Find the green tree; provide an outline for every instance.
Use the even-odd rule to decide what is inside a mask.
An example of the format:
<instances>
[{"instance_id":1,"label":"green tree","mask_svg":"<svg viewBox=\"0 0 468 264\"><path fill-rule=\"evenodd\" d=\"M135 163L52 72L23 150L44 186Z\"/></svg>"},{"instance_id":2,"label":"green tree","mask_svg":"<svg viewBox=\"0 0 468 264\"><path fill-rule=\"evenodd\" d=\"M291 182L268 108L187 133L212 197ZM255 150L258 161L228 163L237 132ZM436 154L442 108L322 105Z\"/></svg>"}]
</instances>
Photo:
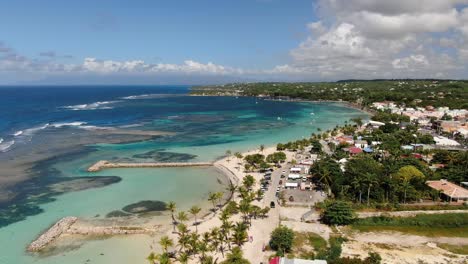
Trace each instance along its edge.
<instances>
[{"instance_id":1,"label":"green tree","mask_svg":"<svg viewBox=\"0 0 468 264\"><path fill-rule=\"evenodd\" d=\"M270 243L271 249L276 250L278 255L282 256L286 253L290 252L291 248L292 248L295 235L293 230L285 226L280 226L276 228L275 228L271 234Z\"/></svg>"},{"instance_id":2,"label":"green tree","mask_svg":"<svg viewBox=\"0 0 468 264\"><path fill-rule=\"evenodd\" d=\"M411 181L415 179L424 179L425 177L423 173L415 167L410 165L402 167L393 175L401 181L404 192L403 204L404 203L406 203L407 193L408 189L411 187Z\"/></svg>"},{"instance_id":3,"label":"green tree","mask_svg":"<svg viewBox=\"0 0 468 264\"><path fill-rule=\"evenodd\" d=\"M226 260L220 263L222 264L249 264L251 263L247 260L243 258L243 254L242 251L240 247L236 247L232 249L232 252L228 253L227 256Z\"/></svg>"},{"instance_id":4,"label":"green tree","mask_svg":"<svg viewBox=\"0 0 468 264\"><path fill-rule=\"evenodd\" d=\"M171 239L167 236L164 236L160 238L159 243L163 249L163 252L166 253L167 253L169 247L173 246L173 240Z\"/></svg>"},{"instance_id":5,"label":"green tree","mask_svg":"<svg viewBox=\"0 0 468 264\"><path fill-rule=\"evenodd\" d=\"M170 202L166 205L166 209L170 211L171 213L172 222L173 226L173 232L175 232L175 227L176 229L177 222L174 215L175 212L177 207L176 208L176 203L172 201Z\"/></svg>"},{"instance_id":6,"label":"green tree","mask_svg":"<svg viewBox=\"0 0 468 264\"><path fill-rule=\"evenodd\" d=\"M247 230L248 229L247 225L243 222L237 222L233 227L232 242L238 246L240 247L246 242L248 237Z\"/></svg>"},{"instance_id":7,"label":"green tree","mask_svg":"<svg viewBox=\"0 0 468 264\"><path fill-rule=\"evenodd\" d=\"M255 179L252 175L246 175L243 179L243 185L248 189L252 188L255 184L256 180Z\"/></svg>"},{"instance_id":8,"label":"green tree","mask_svg":"<svg viewBox=\"0 0 468 264\"><path fill-rule=\"evenodd\" d=\"M196 231L198 232L198 228L197 215L201 212L201 208L197 206L192 206L189 211L194 217L195 223L194 223L196 227Z\"/></svg>"},{"instance_id":9,"label":"green tree","mask_svg":"<svg viewBox=\"0 0 468 264\"><path fill-rule=\"evenodd\" d=\"M354 218L354 213L351 207L347 202L341 201L334 201L328 204L323 212L321 217L323 222L329 225L347 225L353 222Z\"/></svg>"},{"instance_id":10,"label":"green tree","mask_svg":"<svg viewBox=\"0 0 468 264\"><path fill-rule=\"evenodd\" d=\"M179 223L182 223L188 220L188 217L186 213L187 212L181 211L179 212L178 213L176 217Z\"/></svg>"}]
</instances>

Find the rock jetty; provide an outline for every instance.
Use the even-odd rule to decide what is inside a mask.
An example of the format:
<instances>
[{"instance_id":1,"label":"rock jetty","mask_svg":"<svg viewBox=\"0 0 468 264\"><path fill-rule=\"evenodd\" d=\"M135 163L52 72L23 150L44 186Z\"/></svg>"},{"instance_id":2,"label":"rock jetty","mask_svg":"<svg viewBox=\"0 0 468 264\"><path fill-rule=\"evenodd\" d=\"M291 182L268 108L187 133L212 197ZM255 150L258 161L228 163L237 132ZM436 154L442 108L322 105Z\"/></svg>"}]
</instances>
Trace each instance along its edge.
<instances>
[{"instance_id":1,"label":"rock jetty","mask_svg":"<svg viewBox=\"0 0 468 264\"><path fill-rule=\"evenodd\" d=\"M28 248L28 251L34 252L39 251L43 249L50 243L57 238L63 233L67 231L78 219L77 217L66 217L61 219L50 228L37 239L30 244Z\"/></svg>"},{"instance_id":2,"label":"rock jetty","mask_svg":"<svg viewBox=\"0 0 468 264\"><path fill-rule=\"evenodd\" d=\"M107 224L99 225L95 225L85 221L79 221L77 217L66 217L61 219L29 245L27 250L31 252L37 252L43 250L50 244L61 236L66 235L98 236L126 235L139 234L153 234L159 231L160 226L156 225L152 226L144 225L105 225Z\"/></svg>"},{"instance_id":3,"label":"rock jetty","mask_svg":"<svg viewBox=\"0 0 468 264\"><path fill-rule=\"evenodd\" d=\"M99 171L103 169L114 168L149 168L172 167L184 167L207 166L212 166L214 163L202 162L182 162L176 163L178 162L166 163L145 163L147 162L141 163L115 163L103 160L97 162L88 168L87 172L95 172Z\"/></svg>"}]
</instances>

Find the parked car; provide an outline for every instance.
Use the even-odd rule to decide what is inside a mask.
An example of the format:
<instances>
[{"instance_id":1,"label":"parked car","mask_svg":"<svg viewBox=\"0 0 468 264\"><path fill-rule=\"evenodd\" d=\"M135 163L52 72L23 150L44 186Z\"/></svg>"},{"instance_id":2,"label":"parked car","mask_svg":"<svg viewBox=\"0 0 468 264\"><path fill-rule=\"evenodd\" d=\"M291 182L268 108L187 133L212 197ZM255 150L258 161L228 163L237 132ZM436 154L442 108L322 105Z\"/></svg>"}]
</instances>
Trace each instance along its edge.
<instances>
[{"instance_id":1,"label":"parked car","mask_svg":"<svg viewBox=\"0 0 468 264\"><path fill-rule=\"evenodd\" d=\"M275 208L275 203L276 202L272 201L270 203L270 208Z\"/></svg>"}]
</instances>

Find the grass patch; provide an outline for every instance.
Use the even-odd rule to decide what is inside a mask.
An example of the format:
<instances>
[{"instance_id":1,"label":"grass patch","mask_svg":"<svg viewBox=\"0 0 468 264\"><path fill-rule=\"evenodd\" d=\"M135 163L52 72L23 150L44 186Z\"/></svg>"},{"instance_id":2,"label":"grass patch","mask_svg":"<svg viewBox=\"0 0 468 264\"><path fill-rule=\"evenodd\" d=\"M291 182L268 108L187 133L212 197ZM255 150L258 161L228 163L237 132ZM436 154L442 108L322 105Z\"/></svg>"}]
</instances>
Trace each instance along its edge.
<instances>
[{"instance_id":1,"label":"grass patch","mask_svg":"<svg viewBox=\"0 0 468 264\"><path fill-rule=\"evenodd\" d=\"M468 245L457 245L447 244L442 243L436 245L441 248L456 254L467 255L468 255Z\"/></svg>"},{"instance_id":2,"label":"grass patch","mask_svg":"<svg viewBox=\"0 0 468 264\"><path fill-rule=\"evenodd\" d=\"M294 238L292 253L289 257L299 256L300 258L309 259L313 258L317 252L325 250L327 247L327 241L319 235L315 233L309 232L295 232L295 240Z\"/></svg>"},{"instance_id":3,"label":"grass patch","mask_svg":"<svg viewBox=\"0 0 468 264\"><path fill-rule=\"evenodd\" d=\"M457 237L468 237L468 213L453 213L451 214L437 214L431 215L421 214L414 217L388 217L384 216L359 219L353 223L352 228L363 232L378 231L396 231L413 234L434 237L440 236Z\"/></svg>"}]
</instances>

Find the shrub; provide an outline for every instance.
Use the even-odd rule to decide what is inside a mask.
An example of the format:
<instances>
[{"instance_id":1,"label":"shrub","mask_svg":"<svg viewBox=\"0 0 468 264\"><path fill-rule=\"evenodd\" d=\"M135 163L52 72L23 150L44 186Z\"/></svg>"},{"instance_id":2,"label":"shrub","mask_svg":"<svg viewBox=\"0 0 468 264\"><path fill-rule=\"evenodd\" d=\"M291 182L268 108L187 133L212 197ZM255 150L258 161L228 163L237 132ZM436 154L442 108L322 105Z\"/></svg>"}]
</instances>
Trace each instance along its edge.
<instances>
[{"instance_id":1,"label":"shrub","mask_svg":"<svg viewBox=\"0 0 468 264\"><path fill-rule=\"evenodd\" d=\"M278 255L283 256L284 254L285 253L290 252L291 248L292 248L295 235L293 230L285 226L279 226L272 232L270 241L270 245L273 250L276 250Z\"/></svg>"},{"instance_id":2,"label":"shrub","mask_svg":"<svg viewBox=\"0 0 468 264\"><path fill-rule=\"evenodd\" d=\"M350 205L347 203L343 201L335 201L330 204L327 205L322 215L322 221L327 224L330 225L346 225L351 224L354 220L354 213Z\"/></svg>"}]
</instances>

